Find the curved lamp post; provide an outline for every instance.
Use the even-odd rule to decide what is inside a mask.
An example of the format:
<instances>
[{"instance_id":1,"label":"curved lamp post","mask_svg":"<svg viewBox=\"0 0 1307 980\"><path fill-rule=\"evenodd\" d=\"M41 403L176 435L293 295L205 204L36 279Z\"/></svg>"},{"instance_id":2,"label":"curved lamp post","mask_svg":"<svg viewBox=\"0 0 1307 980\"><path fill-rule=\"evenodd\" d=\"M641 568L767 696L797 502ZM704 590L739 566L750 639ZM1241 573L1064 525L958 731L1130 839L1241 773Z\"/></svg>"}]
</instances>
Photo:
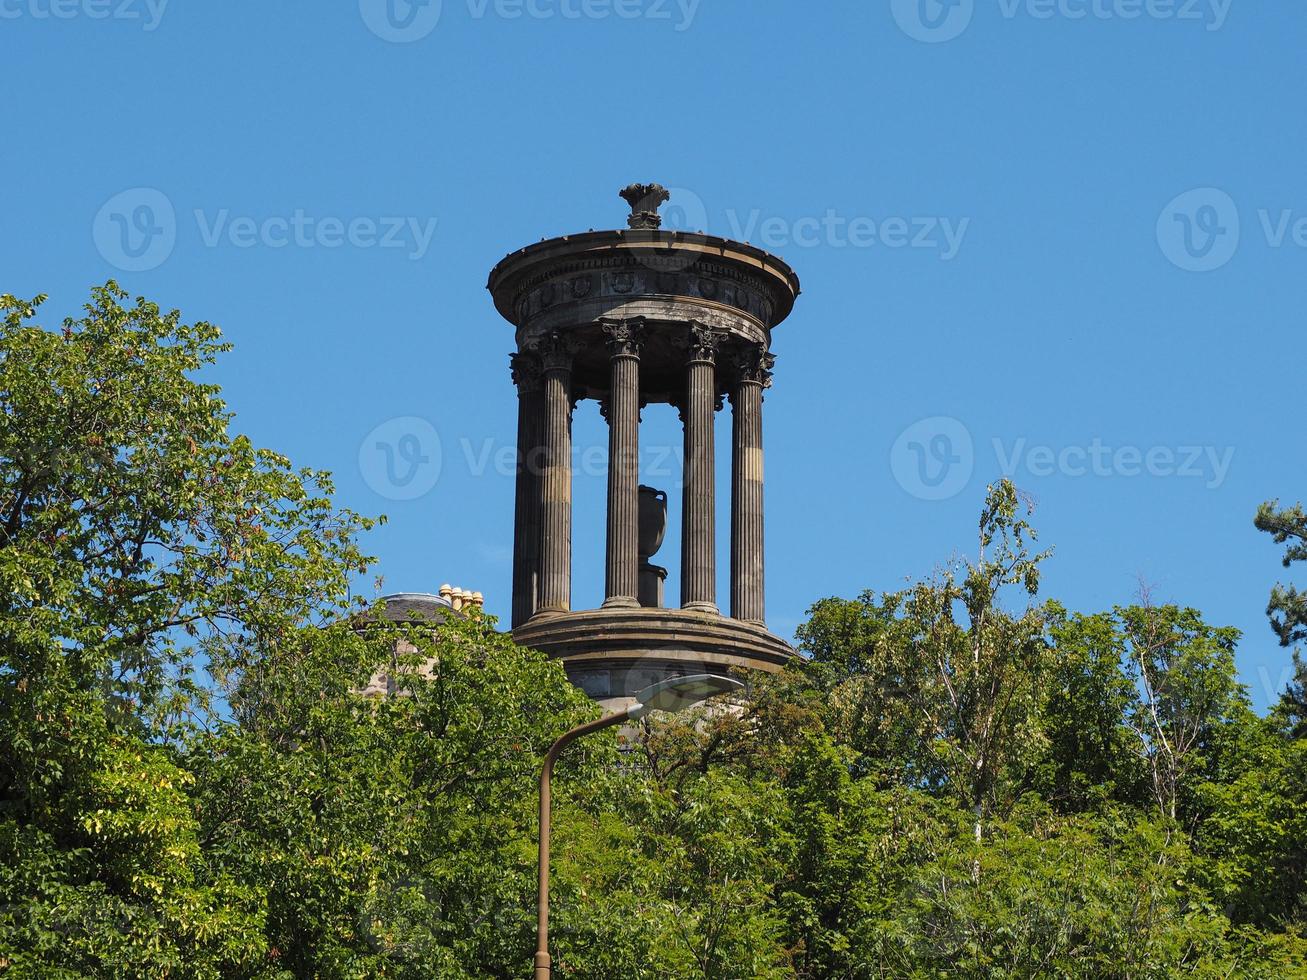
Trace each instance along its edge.
<instances>
[{"instance_id":1,"label":"curved lamp post","mask_svg":"<svg viewBox=\"0 0 1307 980\"><path fill-rule=\"evenodd\" d=\"M677 712L716 695L737 691L745 686L738 680L714 675L703 674L669 679L646 688L636 695L636 703L624 710L573 728L557 739L546 754L540 780L539 882L537 945L534 961L535 980L551 980L551 961L548 949L548 897L550 865L551 807L551 777L554 764L563 749L580 737L623 722L638 720L654 710Z\"/></svg>"}]
</instances>

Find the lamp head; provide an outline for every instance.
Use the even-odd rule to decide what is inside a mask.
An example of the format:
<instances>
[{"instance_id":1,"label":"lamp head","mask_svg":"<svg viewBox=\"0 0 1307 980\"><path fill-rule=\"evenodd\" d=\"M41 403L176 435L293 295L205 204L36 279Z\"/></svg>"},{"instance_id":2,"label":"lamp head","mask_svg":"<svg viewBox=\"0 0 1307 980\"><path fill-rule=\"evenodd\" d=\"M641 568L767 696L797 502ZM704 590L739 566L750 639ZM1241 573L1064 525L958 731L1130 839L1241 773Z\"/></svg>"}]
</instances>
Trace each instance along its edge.
<instances>
[{"instance_id":1,"label":"lamp head","mask_svg":"<svg viewBox=\"0 0 1307 980\"><path fill-rule=\"evenodd\" d=\"M732 678L708 674L700 674L668 679L645 688L636 695L637 703L628 710L627 715L632 720L638 720L654 710L678 712L711 697L744 689L744 684Z\"/></svg>"}]
</instances>

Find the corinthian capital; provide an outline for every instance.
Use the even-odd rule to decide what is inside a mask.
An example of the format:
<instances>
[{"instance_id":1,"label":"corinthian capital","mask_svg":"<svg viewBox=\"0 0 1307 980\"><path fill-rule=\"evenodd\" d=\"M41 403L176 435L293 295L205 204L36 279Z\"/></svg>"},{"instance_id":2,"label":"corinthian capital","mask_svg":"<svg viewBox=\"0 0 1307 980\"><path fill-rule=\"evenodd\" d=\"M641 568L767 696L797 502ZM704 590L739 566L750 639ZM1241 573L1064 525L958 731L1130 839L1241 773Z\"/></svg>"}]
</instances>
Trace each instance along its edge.
<instances>
[{"instance_id":1,"label":"corinthian capital","mask_svg":"<svg viewBox=\"0 0 1307 980\"><path fill-rule=\"evenodd\" d=\"M608 348L611 357L639 357L640 349L644 339L645 322L643 317L628 319L600 319L599 324L607 339Z\"/></svg>"},{"instance_id":2,"label":"corinthian capital","mask_svg":"<svg viewBox=\"0 0 1307 980\"><path fill-rule=\"evenodd\" d=\"M513 381L520 391L525 392L536 390L540 384L542 373L542 366L539 358L535 353L527 351L510 354L511 369Z\"/></svg>"},{"instance_id":3,"label":"corinthian capital","mask_svg":"<svg viewBox=\"0 0 1307 980\"><path fill-rule=\"evenodd\" d=\"M697 321L690 321L687 339L689 361L705 361L709 363L715 363L717 353L725 335Z\"/></svg>"},{"instance_id":4,"label":"corinthian capital","mask_svg":"<svg viewBox=\"0 0 1307 980\"><path fill-rule=\"evenodd\" d=\"M574 338L568 337L558 332L554 332L531 342L528 349L537 354L545 372L562 370L570 371L578 345Z\"/></svg>"},{"instance_id":5,"label":"corinthian capital","mask_svg":"<svg viewBox=\"0 0 1307 980\"><path fill-rule=\"evenodd\" d=\"M772 382L772 369L775 363L775 357L760 344L735 353L733 358L740 382L757 384L768 389Z\"/></svg>"}]
</instances>

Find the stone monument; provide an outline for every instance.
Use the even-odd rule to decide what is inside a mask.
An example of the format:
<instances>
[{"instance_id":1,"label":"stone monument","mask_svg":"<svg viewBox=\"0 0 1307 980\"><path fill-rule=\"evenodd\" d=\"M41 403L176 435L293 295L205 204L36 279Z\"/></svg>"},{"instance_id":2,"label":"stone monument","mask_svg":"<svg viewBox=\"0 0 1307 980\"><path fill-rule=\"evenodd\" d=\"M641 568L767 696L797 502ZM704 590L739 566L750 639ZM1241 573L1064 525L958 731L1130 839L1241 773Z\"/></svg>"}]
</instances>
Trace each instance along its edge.
<instances>
[{"instance_id":1,"label":"stone monument","mask_svg":"<svg viewBox=\"0 0 1307 980\"><path fill-rule=\"evenodd\" d=\"M512 614L513 639L563 660L570 678L593 697L615 706L652 681L687 673L727 673L736 667L776 670L795 654L789 644L765 629L762 407L774 360L770 351L772 330L788 316L799 293L798 277L785 262L751 245L700 233L662 230L658 209L670 196L660 184L635 184L619 192L631 207L627 230L589 232L545 240L507 255L492 271L487 284L498 312L515 328L517 349L511 358L519 405ZM572 412L578 400L598 399L609 429L605 598L598 609L572 609ZM661 543L666 522L667 494L639 483L638 452L641 407L651 402L676 405L685 428L679 608L664 608L665 570L649 562ZM718 604L715 511L715 418L728 396L732 411L730 593L727 615Z\"/></svg>"}]
</instances>

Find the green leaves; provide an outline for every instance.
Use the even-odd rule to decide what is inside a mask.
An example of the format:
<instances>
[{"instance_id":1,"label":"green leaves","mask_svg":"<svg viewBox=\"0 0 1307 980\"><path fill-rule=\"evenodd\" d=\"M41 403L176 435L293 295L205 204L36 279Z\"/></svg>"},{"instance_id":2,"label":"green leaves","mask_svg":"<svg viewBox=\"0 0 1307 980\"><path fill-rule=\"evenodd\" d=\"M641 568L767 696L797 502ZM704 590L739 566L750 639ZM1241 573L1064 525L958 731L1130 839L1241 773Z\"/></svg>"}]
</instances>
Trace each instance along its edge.
<instances>
[{"instance_id":1,"label":"green leaves","mask_svg":"<svg viewBox=\"0 0 1307 980\"><path fill-rule=\"evenodd\" d=\"M1260 530L1270 534L1277 544L1288 544L1283 557L1283 566L1288 569L1296 562L1307 561L1307 514L1300 503L1281 509L1278 500L1261 503L1253 523ZM1272 591L1267 613L1282 646L1288 647L1307 639L1307 595L1294 587L1277 584Z\"/></svg>"},{"instance_id":2,"label":"green leaves","mask_svg":"<svg viewBox=\"0 0 1307 980\"><path fill-rule=\"evenodd\" d=\"M813 975L954 977L1295 975L1303 966L1302 842L1300 781L1286 777L1289 757L1302 764L1279 733L1302 717L1283 705L1271 725L1254 718L1234 668L1238 631L1210 626L1191 608L1142 604L1093 615L1069 614L1057 603L1018 605L1007 593L1034 595L1042 554L1030 554L1033 535L1010 484L992 488L982 514L979 555L901 593L817 602L799 635L809 659L801 669L806 688L782 684L790 702L810 710L847 754L847 776L820 780L827 793L804 805L802 878L783 896L798 962ZM886 827L876 808L912 816ZM811 764L793 756L791 776L809 772ZM860 820L849 810L851 798L871 809ZM814 895L805 883L825 880L829 889Z\"/></svg>"},{"instance_id":3,"label":"green leaves","mask_svg":"<svg viewBox=\"0 0 1307 980\"><path fill-rule=\"evenodd\" d=\"M1030 605L1018 613L1003 608L1004 590L1016 585L1030 596L1038 582L1037 566L1047 555L1028 552L1035 532L1019 514L1017 491L1006 481L990 490L981 519L977 560L945 566L930 580L877 600L866 593L855 607L831 599L814 607L812 621L799 633L811 660L805 671L827 691L827 723L867 758L862 764L868 772L878 765L909 785L945 788L975 814L977 834L990 813L1011 803L1024 781L1022 773L1043 745L1038 717L1051 662L1047 634L1048 608Z\"/></svg>"},{"instance_id":4,"label":"green leaves","mask_svg":"<svg viewBox=\"0 0 1307 980\"><path fill-rule=\"evenodd\" d=\"M0 297L0 976L48 978L473 978L528 976L535 924L537 784L543 754L558 734L599 711L547 657L519 648L484 615L402 625L350 599L348 584L368 563L355 538L373 522L333 505L331 481L241 437L209 374L226 349L217 328L127 297L112 283L93 291L86 313L53 333L30 324L42 302ZM1268 722L1254 718L1233 670L1237 632L1213 627L1186 607L1137 605L1084 616L1037 598L1042 560L1021 494L1008 481L989 489L974 554L901 591L817 602L799 634L807 660L777 675L751 677L749 704L643 721L637 730L578 741L556 767L552 946L557 977L1202 977L1303 975L1307 814L1301 678ZM1282 543L1302 539L1300 508L1259 517Z\"/></svg>"},{"instance_id":5,"label":"green leaves","mask_svg":"<svg viewBox=\"0 0 1307 980\"><path fill-rule=\"evenodd\" d=\"M267 657L239 691L243 725L226 727L194 753L198 801L210 858L266 898L269 944L280 951L279 963L297 976L390 977L517 975L526 970L532 946L536 793L540 760L554 737L595 710L567 681L559 665L536 653L515 647L484 618L452 618L445 625L397 626L375 615L320 629L306 629ZM559 766L559 795L565 799L570 780L614 759L612 742L588 743ZM363 698L358 693L371 673L384 665L398 680L403 693L387 698Z\"/></svg>"},{"instance_id":6,"label":"green leaves","mask_svg":"<svg viewBox=\"0 0 1307 980\"><path fill-rule=\"evenodd\" d=\"M366 563L353 540L370 522L332 506L326 475L293 471L287 461L228 431L231 421L216 387L196 378L228 348L210 323L187 324L144 299L126 306L124 293L111 283L93 291L84 315L51 332L30 324L41 303L0 296L0 829L12 875L1 884L0 903L13 910L0 939L14 975L225 976L265 974L264 918L258 896L207 863L195 801L195 779L181 750L206 718L210 692L193 677L196 662L214 665L222 682L237 685L247 664L297 629L342 614L350 570Z\"/></svg>"},{"instance_id":7,"label":"green leaves","mask_svg":"<svg viewBox=\"0 0 1307 980\"><path fill-rule=\"evenodd\" d=\"M1168 842L1158 826L1118 811L1099 816L1056 817L1038 800L1028 799L1018 806L1010 818L995 825L987 841L969 840L965 830L938 841L934 857L913 872L901 911L887 932L897 940L887 946L892 975L980 977L1168 977L1192 971L1214 976L1229 964L1223 917L1193 908L1193 893L1169 868L1184 863L1182 848Z\"/></svg>"},{"instance_id":8,"label":"green leaves","mask_svg":"<svg viewBox=\"0 0 1307 980\"><path fill-rule=\"evenodd\" d=\"M176 721L169 694L181 666L202 655L228 676L243 669L252 651L268 647L287 629L340 613L347 598L349 571L367 564L352 539L372 522L332 506L326 474L293 471L285 459L229 432L230 418L215 386L194 377L227 350L215 326L186 323L143 299L124 307L125 294L112 283L94 291L85 316L52 333L26 323L40 304L0 298L0 393L0 571L2 626L14 641L51 639L106 683L108 693L155 727Z\"/></svg>"}]
</instances>

